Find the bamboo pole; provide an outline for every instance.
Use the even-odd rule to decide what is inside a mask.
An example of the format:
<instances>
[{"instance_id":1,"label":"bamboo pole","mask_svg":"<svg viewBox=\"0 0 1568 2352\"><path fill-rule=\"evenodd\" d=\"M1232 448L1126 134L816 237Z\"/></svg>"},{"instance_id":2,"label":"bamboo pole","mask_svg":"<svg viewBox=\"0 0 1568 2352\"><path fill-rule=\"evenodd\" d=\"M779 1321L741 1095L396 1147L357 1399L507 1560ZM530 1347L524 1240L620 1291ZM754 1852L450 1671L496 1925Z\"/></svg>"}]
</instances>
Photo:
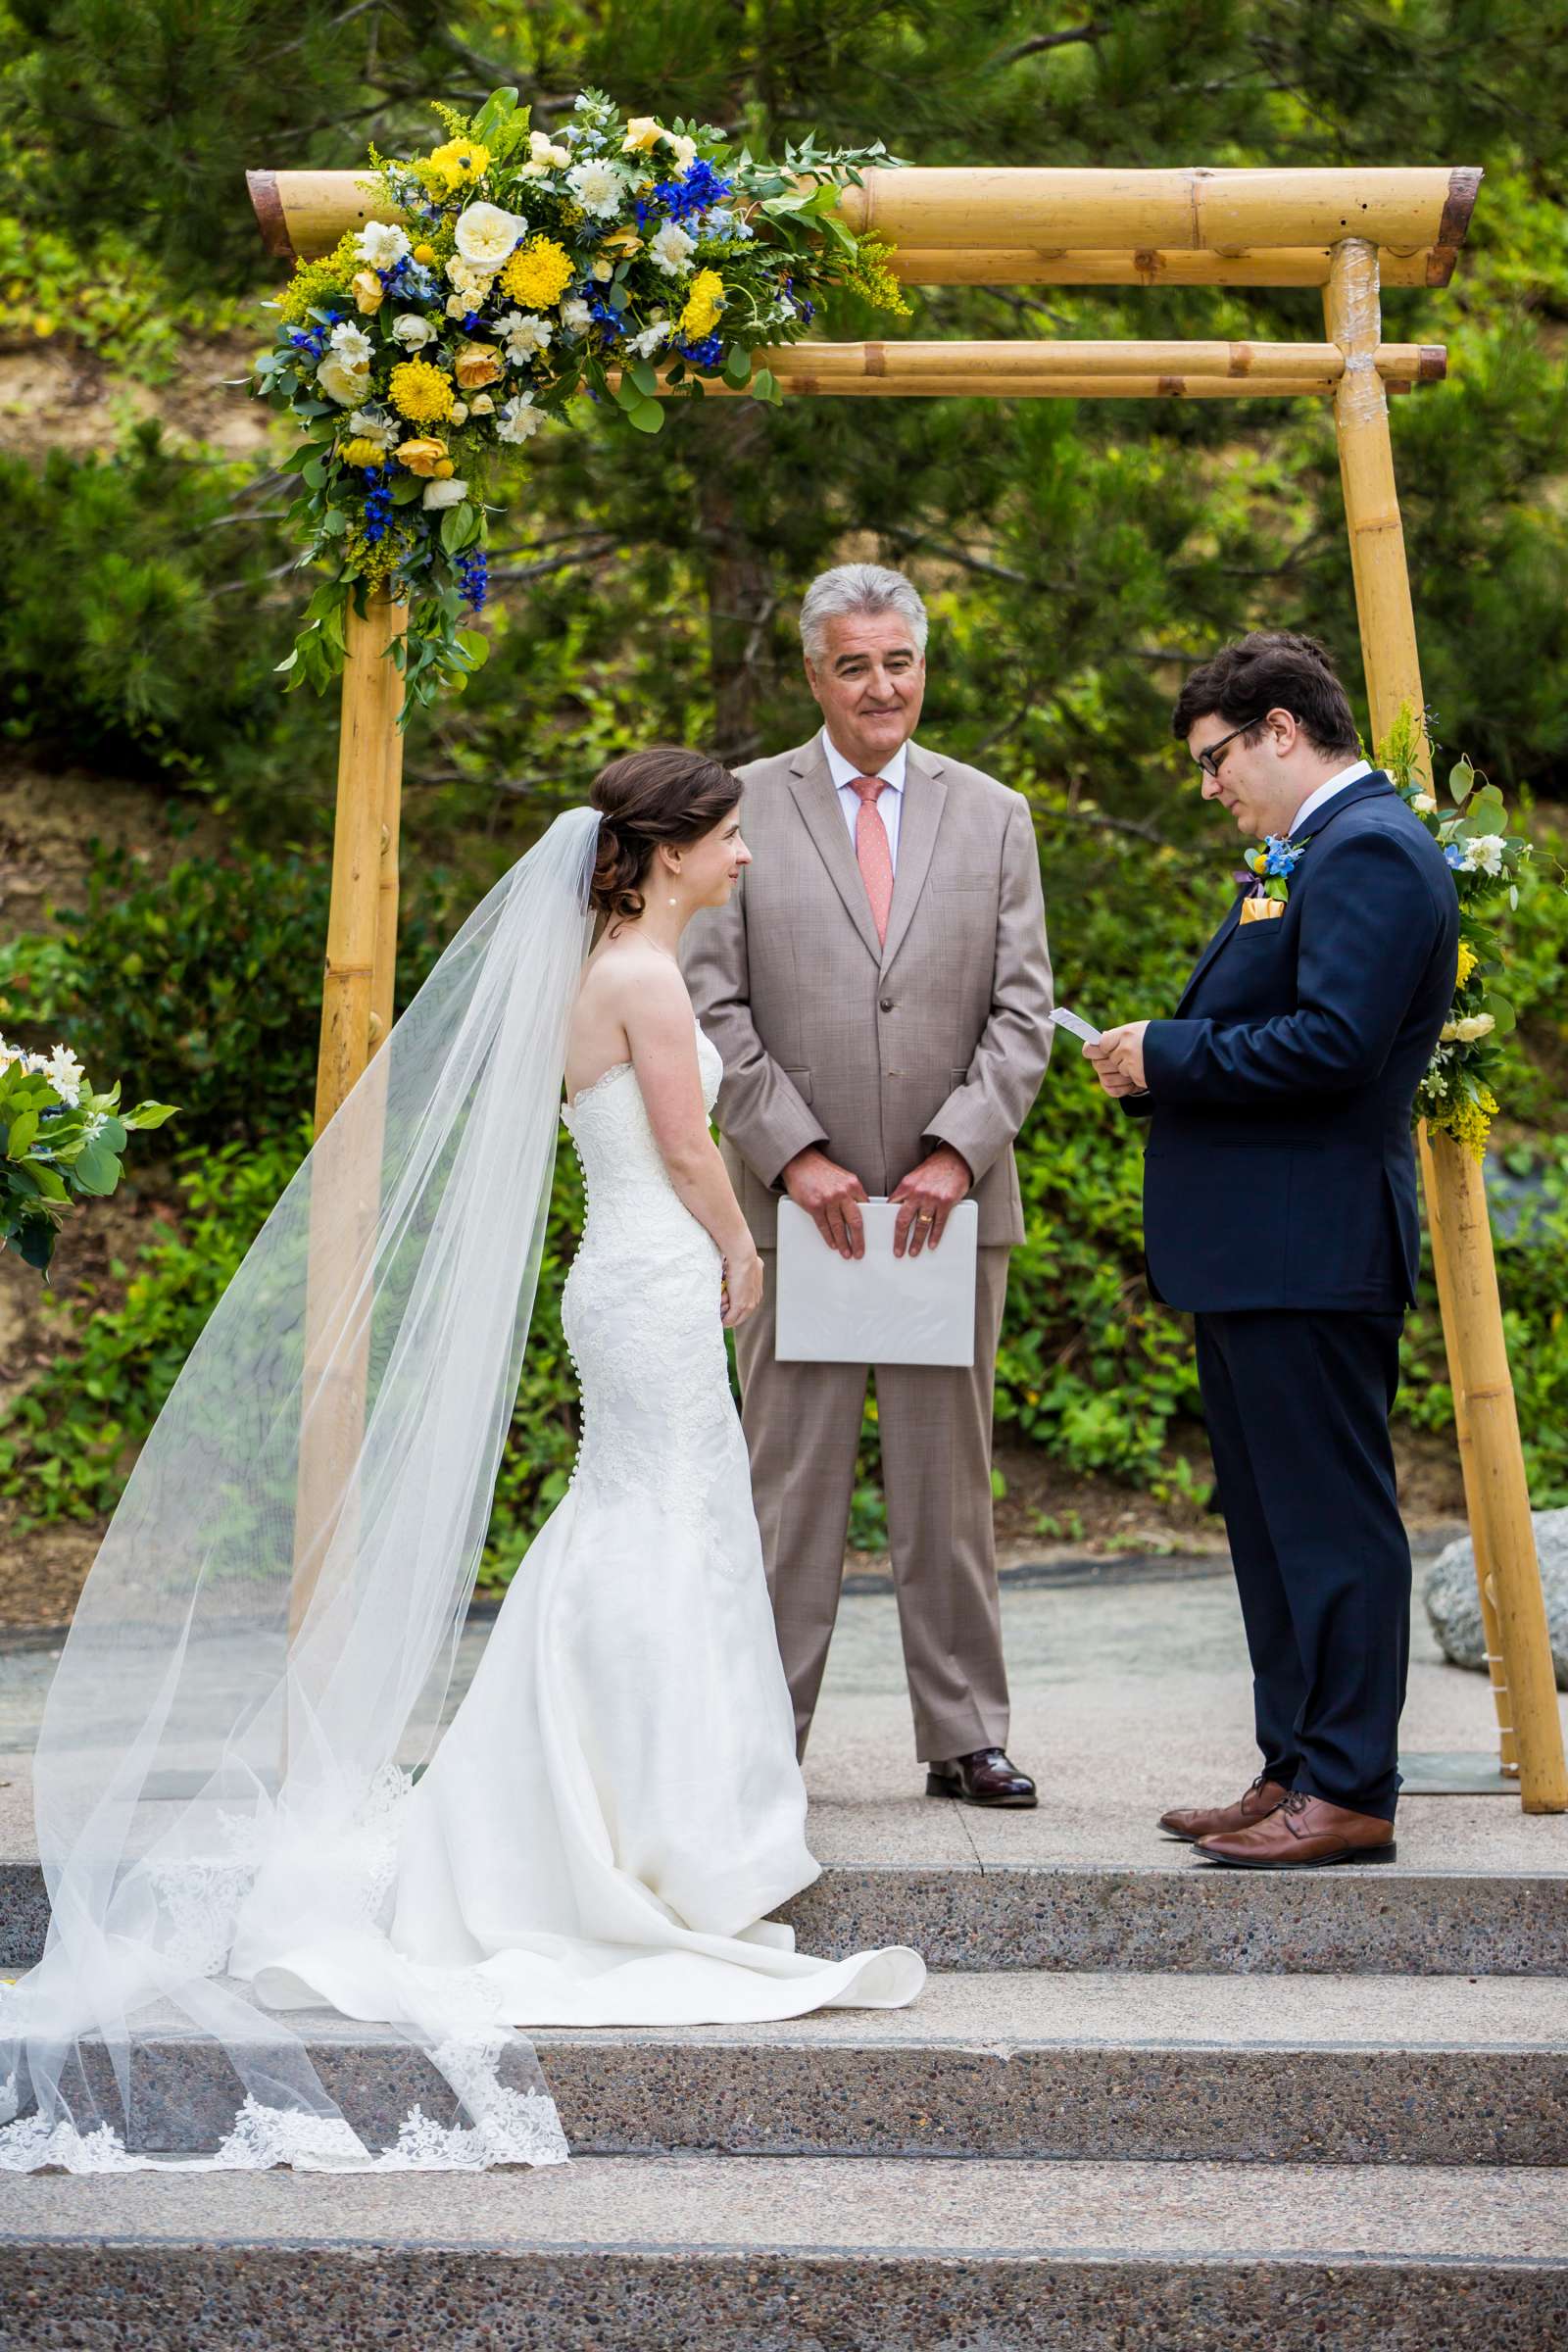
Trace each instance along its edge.
<instances>
[{"instance_id":1,"label":"bamboo pole","mask_svg":"<svg viewBox=\"0 0 1568 2352\"><path fill-rule=\"evenodd\" d=\"M1436 1252L1443 1251L1448 1302L1445 1326L1459 1424L1467 1432L1466 1489L1479 1571L1490 1579L1517 1750L1522 1805L1527 1812L1568 1811L1568 1778L1514 1397L1509 1375L1485 1191L1479 1164L1449 1138L1433 1137L1428 1206ZM1404 707L1423 710L1422 688L1384 388L1373 361L1380 330L1377 254L1366 239L1348 238L1336 248L1329 296L1329 324L1346 358L1335 409L1373 738L1382 741Z\"/></svg>"},{"instance_id":2,"label":"bamboo pole","mask_svg":"<svg viewBox=\"0 0 1568 2352\"><path fill-rule=\"evenodd\" d=\"M1224 378L1166 375L1018 377L990 378L957 374L910 379L898 376L821 380L809 373L780 378L780 390L790 399L808 397L857 398L1105 399L1181 397L1191 399L1333 398L1335 379ZM748 390L718 379L698 379L703 397L727 400L749 397ZM661 379L656 396L676 398L687 388ZM1391 396L1405 396L1416 388L1411 382L1392 381L1386 386ZM612 388L619 386L619 370L609 371Z\"/></svg>"},{"instance_id":3,"label":"bamboo pole","mask_svg":"<svg viewBox=\"0 0 1568 2352\"><path fill-rule=\"evenodd\" d=\"M395 954L397 811L400 782L402 679L389 651L407 624L407 612L381 592L369 595L363 616L350 606L346 621L332 877L316 1107L318 1140L369 1063L377 1004L385 1031L390 1027ZM368 1308L381 1166L381 1102L357 1097L352 1151L322 1155L312 1187L299 1467L288 1629L291 1642L304 1622L329 1549L356 1541L358 1504L351 1469L363 1442L369 1347Z\"/></svg>"},{"instance_id":4,"label":"bamboo pole","mask_svg":"<svg viewBox=\"0 0 1568 2352\"><path fill-rule=\"evenodd\" d=\"M896 247L890 269L904 285L1022 285L1026 284L1220 286L1273 288L1327 285L1330 271L1329 248L1275 248L1234 253L1144 248L1130 251L1019 245L1003 247L948 248ZM1452 248L1411 252L1379 251L1383 284L1403 287L1441 286L1447 283L1457 255Z\"/></svg>"},{"instance_id":5,"label":"bamboo pole","mask_svg":"<svg viewBox=\"0 0 1568 2352\"><path fill-rule=\"evenodd\" d=\"M932 169L867 172L862 186L844 189L839 210L848 223L923 254L938 250L1212 256L1212 266L1181 280L1196 283L1255 282L1231 278L1238 258L1281 253L1280 276L1257 282L1299 284L1300 249L1326 250L1350 229L1398 254L1420 282L1445 284L1466 232L1481 174L1475 170L1424 167L1296 171ZM247 173L252 201L269 250L280 255L314 256L329 251L344 233L372 220L402 217L382 203L373 182L354 172L260 171Z\"/></svg>"},{"instance_id":6,"label":"bamboo pole","mask_svg":"<svg viewBox=\"0 0 1568 2352\"><path fill-rule=\"evenodd\" d=\"M1478 1471L1467 1400L1454 1339L1458 1318L1454 1274L1450 1261L1451 1234L1438 1204L1438 1181L1428 1130L1423 1121L1418 1134L1423 1192L1427 1204L1435 1278L1445 1340L1467 1513L1471 1531L1487 1664L1498 1727L1500 1771L1507 1777L1518 1778L1518 1754L1496 1611L1494 1566L1487 1547L1489 1531L1478 1483Z\"/></svg>"},{"instance_id":7,"label":"bamboo pole","mask_svg":"<svg viewBox=\"0 0 1568 2352\"><path fill-rule=\"evenodd\" d=\"M757 354L757 366L768 368L786 394L908 397L939 392L996 398L1022 393L1077 397L1189 394L1194 397L1333 392L1345 368L1338 345L1119 339L1000 342L917 341L848 343L806 342ZM1404 387L1443 379L1447 358L1442 345L1388 344L1374 350L1370 362L1382 380ZM738 390L722 379L702 379L705 391L725 398ZM660 390L669 390L667 369L661 371Z\"/></svg>"}]
</instances>

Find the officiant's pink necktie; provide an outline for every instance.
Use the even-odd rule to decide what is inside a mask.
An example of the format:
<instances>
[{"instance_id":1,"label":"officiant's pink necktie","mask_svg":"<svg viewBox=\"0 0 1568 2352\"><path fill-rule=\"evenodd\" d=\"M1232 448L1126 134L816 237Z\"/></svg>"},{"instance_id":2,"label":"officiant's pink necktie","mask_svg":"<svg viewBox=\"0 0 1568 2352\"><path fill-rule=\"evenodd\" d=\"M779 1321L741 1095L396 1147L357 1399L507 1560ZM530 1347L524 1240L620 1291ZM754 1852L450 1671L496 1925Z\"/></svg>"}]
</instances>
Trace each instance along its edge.
<instances>
[{"instance_id":1,"label":"officiant's pink necktie","mask_svg":"<svg viewBox=\"0 0 1568 2352\"><path fill-rule=\"evenodd\" d=\"M852 779L852 788L860 800L855 834L857 858L865 884L879 941L885 945L894 879L890 843L885 822L876 803L887 782L880 776L862 776Z\"/></svg>"}]
</instances>

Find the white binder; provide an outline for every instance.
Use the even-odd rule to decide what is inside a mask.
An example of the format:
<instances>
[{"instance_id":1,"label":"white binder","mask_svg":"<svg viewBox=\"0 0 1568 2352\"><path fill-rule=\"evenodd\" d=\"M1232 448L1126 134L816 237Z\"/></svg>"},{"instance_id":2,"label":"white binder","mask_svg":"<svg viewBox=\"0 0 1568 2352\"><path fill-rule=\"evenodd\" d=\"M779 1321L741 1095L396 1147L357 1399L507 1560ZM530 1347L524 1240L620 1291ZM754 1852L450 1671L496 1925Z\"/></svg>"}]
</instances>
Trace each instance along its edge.
<instances>
[{"instance_id":1,"label":"white binder","mask_svg":"<svg viewBox=\"0 0 1568 2352\"><path fill-rule=\"evenodd\" d=\"M958 1202L950 1214L939 1247L897 1259L892 1246L900 1207L883 1198L859 1203L866 1245L861 1259L846 1259L826 1244L810 1216L791 1200L780 1201L777 1224L775 1354L779 1360L973 1366L978 1208L973 1199Z\"/></svg>"}]
</instances>

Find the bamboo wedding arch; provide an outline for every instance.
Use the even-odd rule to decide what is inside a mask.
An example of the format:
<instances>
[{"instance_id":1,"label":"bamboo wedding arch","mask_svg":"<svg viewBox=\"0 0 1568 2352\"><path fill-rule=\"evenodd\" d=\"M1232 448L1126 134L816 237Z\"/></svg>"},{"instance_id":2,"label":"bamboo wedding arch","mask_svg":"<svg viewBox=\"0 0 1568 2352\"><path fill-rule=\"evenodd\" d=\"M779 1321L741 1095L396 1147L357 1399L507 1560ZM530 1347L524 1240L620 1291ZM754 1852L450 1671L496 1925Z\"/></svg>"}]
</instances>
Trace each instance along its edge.
<instances>
[{"instance_id":1,"label":"bamboo wedding arch","mask_svg":"<svg viewBox=\"0 0 1568 2352\"><path fill-rule=\"evenodd\" d=\"M845 222L896 247L895 271L906 284L1321 287L1326 338L1320 342L1083 340L808 342L760 356L789 397L1326 398L1333 400L1372 740L1382 742L1403 707L1424 708L1412 605L1393 459L1387 398L1444 378L1444 348L1383 341L1381 289L1446 287L1467 231L1482 173L1470 169L1094 170L978 168L873 170L839 199ZM1423 1130L1418 1143L1504 1775L1516 1780L1526 1812L1568 1811L1568 1786L1549 1642L1481 1167L1456 1142ZM393 1017L401 769L400 673L385 656L407 615L382 595L349 617L317 1112L318 1132L369 1063ZM316 257L370 218L393 218L353 172L256 172L247 178L267 248L281 257ZM338 1376L334 1426L357 1444L366 1392L363 1362L357 1378ZM302 1470L301 1524L312 1520L310 1461Z\"/></svg>"}]
</instances>

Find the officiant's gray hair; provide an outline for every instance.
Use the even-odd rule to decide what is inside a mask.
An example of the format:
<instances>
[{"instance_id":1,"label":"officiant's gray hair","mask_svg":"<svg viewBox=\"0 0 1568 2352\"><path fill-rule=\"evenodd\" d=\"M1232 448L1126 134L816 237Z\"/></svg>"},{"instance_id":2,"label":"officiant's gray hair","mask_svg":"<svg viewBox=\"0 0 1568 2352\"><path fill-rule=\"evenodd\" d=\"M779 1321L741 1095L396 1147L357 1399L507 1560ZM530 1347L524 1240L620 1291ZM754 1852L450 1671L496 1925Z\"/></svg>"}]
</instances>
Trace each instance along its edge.
<instances>
[{"instance_id":1,"label":"officiant's gray hair","mask_svg":"<svg viewBox=\"0 0 1568 2352\"><path fill-rule=\"evenodd\" d=\"M917 654L924 654L928 633L928 617L923 601L910 581L899 571L868 564L848 564L828 570L813 578L802 603L799 625L803 647L808 660L816 664L821 660L825 645L825 623L832 617L859 613L896 612L908 622Z\"/></svg>"}]
</instances>

